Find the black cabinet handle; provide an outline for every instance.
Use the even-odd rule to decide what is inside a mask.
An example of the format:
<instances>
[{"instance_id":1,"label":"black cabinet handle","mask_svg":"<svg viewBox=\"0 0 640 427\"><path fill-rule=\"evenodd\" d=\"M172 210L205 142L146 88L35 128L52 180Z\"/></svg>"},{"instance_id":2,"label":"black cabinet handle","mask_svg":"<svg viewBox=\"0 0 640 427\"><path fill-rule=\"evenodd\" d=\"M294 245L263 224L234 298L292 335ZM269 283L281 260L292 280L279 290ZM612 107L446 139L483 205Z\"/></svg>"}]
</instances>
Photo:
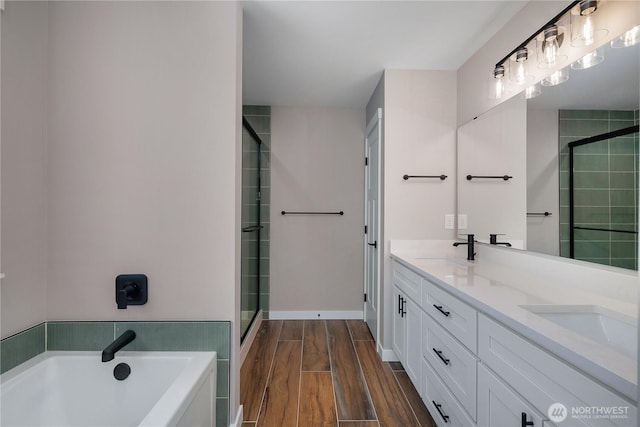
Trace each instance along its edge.
<instances>
[{"instance_id":1,"label":"black cabinet handle","mask_svg":"<svg viewBox=\"0 0 640 427\"><path fill-rule=\"evenodd\" d=\"M440 409L442 405L438 404L433 400L432 399L432 403L436 406L435 407L439 414L441 416L445 423L448 423L449 416L444 414L442 410Z\"/></svg>"},{"instance_id":2,"label":"black cabinet handle","mask_svg":"<svg viewBox=\"0 0 640 427\"><path fill-rule=\"evenodd\" d=\"M401 314L402 311L401 302L402 299L400 294L398 294L398 314Z\"/></svg>"},{"instance_id":3,"label":"black cabinet handle","mask_svg":"<svg viewBox=\"0 0 640 427\"><path fill-rule=\"evenodd\" d=\"M401 313L401 317L404 317L406 314L405 306L406 302L407 301L403 298L402 297Z\"/></svg>"},{"instance_id":4,"label":"black cabinet handle","mask_svg":"<svg viewBox=\"0 0 640 427\"><path fill-rule=\"evenodd\" d=\"M535 422L531 421L527 421L527 414L524 412L522 412L521 417L521 427L533 426Z\"/></svg>"},{"instance_id":5,"label":"black cabinet handle","mask_svg":"<svg viewBox=\"0 0 640 427\"><path fill-rule=\"evenodd\" d=\"M444 357L443 356L442 354L443 352L434 348L432 348L432 349L442 361L445 365L449 365L450 361L450 360Z\"/></svg>"},{"instance_id":6,"label":"black cabinet handle","mask_svg":"<svg viewBox=\"0 0 640 427\"><path fill-rule=\"evenodd\" d=\"M368 242L366 243L370 246L374 246L372 247L377 248L377 241L374 241L374 243L368 243Z\"/></svg>"},{"instance_id":7,"label":"black cabinet handle","mask_svg":"<svg viewBox=\"0 0 640 427\"><path fill-rule=\"evenodd\" d=\"M443 310L443 306L439 306L435 304L433 304L434 307L444 315L444 316L449 317L450 313L449 311L445 311Z\"/></svg>"}]
</instances>

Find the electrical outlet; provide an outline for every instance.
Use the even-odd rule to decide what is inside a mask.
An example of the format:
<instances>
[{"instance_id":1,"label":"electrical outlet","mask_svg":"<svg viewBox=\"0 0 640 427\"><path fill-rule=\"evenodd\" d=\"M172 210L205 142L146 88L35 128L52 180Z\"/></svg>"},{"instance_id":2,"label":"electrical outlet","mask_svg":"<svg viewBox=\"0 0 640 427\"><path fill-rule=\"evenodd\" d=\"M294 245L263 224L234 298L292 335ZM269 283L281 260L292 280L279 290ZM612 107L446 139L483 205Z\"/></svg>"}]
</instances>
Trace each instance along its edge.
<instances>
[{"instance_id":1,"label":"electrical outlet","mask_svg":"<svg viewBox=\"0 0 640 427\"><path fill-rule=\"evenodd\" d=\"M468 227L467 214L459 214L458 217L458 230L466 230Z\"/></svg>"},{"instance_id":2,"label":"electrical outlet","mask_svg":"<svg viewBox=\"0 0 640 427\"><path fill-rule=\"evenodd\" d=\"M455 218L454 214L446 214L445 216L444 225L444 229L449 230L450 230L454 229L455 223L454 225Z\"/></svg>"}]
</instances>

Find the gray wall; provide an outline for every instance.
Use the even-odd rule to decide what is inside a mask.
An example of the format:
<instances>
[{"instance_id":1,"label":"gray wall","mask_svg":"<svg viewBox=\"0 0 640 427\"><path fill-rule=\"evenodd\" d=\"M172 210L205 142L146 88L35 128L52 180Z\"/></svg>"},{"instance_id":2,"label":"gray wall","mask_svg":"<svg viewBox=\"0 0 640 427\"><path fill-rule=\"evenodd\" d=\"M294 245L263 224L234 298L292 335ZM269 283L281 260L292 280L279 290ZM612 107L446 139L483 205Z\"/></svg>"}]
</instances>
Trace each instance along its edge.
<instances>
[{"instance_id":1,"label":"gray wall","mask_svg":"<svg viewBox=\"0 0 640 427\"><path fill-rule=\"evenodd\" d=\"M271 107L271 257L270 312L307 311L361 311L363 290L363 260L364 124L364 111L350 109ZM344 216L281 216L281 210L294 211L344 211Z\"/></svg>"}]
</instances>

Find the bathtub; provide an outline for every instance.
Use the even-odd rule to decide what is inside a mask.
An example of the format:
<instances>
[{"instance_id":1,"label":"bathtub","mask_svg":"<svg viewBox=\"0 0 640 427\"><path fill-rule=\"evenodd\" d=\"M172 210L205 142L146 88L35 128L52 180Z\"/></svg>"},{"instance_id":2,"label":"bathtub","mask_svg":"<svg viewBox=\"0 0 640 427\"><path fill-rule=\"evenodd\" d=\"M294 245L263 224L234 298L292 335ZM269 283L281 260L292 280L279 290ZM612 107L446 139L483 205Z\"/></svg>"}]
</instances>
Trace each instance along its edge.
<instances>
[{"instance_id":1,"label":"bathtub","mask_svg":"<svg viewBox=\"0 0 640 427\"><path fill-rule=\"evenodd\" d=\"M0 376L0 400L1 426L81 426L85 427L102 426L108 427L143 426L211 426L215 424L216 352L133 352L119 351L113 361L102 363L100 352L45 352ZM131 369L130 376L120 381L114 378L114 367L121 363L127 363Z\"/></svg>"}]
</instances>

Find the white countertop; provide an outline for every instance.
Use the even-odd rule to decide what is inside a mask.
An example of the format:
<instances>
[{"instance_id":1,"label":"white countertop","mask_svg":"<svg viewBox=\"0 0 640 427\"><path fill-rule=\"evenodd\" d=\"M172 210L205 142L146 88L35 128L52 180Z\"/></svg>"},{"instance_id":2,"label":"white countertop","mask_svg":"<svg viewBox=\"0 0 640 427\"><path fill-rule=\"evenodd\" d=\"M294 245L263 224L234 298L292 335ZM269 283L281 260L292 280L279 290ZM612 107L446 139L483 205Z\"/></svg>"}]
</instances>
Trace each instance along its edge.
<instances>
[{"instance_id":1,"label":"white countertop","mask_svg":"<svg viewBox=\"0 0 640 427\"><path fill-rule=\"evenodd\" d=\"M450 293L474 307L480 312L487 314L520 334L635 402L637 401L637 364L635 359L560 326L521 307L525 305L553 304L558 305L595 305L637 320L637 301L621 301L563 284L560 278L556 281L522 272L504 265L481 260L471 262L457 258L422 256L413 251L394 251L392 247L391 257L443 288Z\"/></svg>"}]
</instances>

